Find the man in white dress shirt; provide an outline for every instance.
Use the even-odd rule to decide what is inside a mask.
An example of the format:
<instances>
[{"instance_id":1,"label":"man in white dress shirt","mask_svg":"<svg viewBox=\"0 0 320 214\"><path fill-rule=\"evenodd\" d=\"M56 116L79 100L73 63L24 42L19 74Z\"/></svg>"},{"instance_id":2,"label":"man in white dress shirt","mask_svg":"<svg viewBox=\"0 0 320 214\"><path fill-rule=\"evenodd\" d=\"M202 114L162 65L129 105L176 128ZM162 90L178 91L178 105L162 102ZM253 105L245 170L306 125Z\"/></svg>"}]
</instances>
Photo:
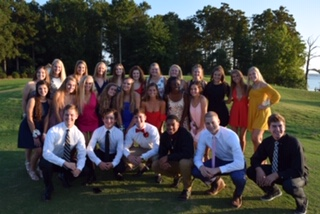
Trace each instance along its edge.
<instances>
[{"instance_id":1,"label":"man in white dress shirt","mask_svg":"<svg viewBox=\"0 0 320 214\"><path fill-rule=\"evenodd\" d=\"M205 114L205 120L206 130L203 131L200 136L194 161L195 166L192 172L193 176L200 179L207 184L211 184L211 188L206 192L211 195L215 195L225 187L225 183L219 176L229 174L236 188L233 194L232 205L237 208L241 207L242 203L242 195L246 182L246 169L244 156L240 146L239 139L236 133L227 128L220 126L220 121L217 114L212 111L210 111ZM205 151L207 145L211 149L213 158L203 163L202 161Z\"/></svg>"},{"instance_id":2,"label":"man in white dress shirt","mask_svg":"<svg viewBox=\"0 0 320 214\"><path fill-rule=\"evenodd\" d=\"M121 130L114 126L115 122L117 119L117 111L114 109L106 109L101 114L104 125L98 128L94 131L87 148L87 153L90 160L103 171L107 171L113 169L114 176L118 180L123 180L122 174L125 170L125 165L122 159L123 153L123 143L124 145L123 133ZM88 182L95 180L94 172ZM98 145L100 149L96 149L96 145ZM109 138L109 142L107 144L107 138ZM110 146L106 150L106 145ZM88 165L92 167L92 163Z\"/></svg>"},{"instance_id":3,"label":"man in white dress shirt","mask_svg":"<svg viewBox=\"0 0 320 214\"><path fill-rule=\"evenodd\" d=\"M82 173L87 170L84 169L86 160L86 149L85 140L83 135L81 131L74 125L76 120L78 117L78 110L76 106L68 104L64 109L63 122L56 125L49 129L45 139L42 156L40 160L39 166L42 171L45 185L45 189L44 200L50 200L53 189L52 177L54 171L60 172L59 177L65 187L70 187L69 180L73 178L79 177L80 173ZM70 144L69 145L69 154L67 159L65 153L65 151L65 144ZM74 161L73 156L75 150L77 152L76 161ZM66 138L68 138L68 143L67 142Z\"/></svg>"},{"instance_id":4,"label":"man in white dress shirt","mask_svg":"<svg viewBox=\"0 0 320 214\"><path fill-rule=\"evenodd\" d=\"M149 162L156 160L158 156L159 144L160 139L158 129L154 126L150 124L145 122L146 116L142 109L137 109L134 113L135 126L131 127L125 137L124 151L124 155L129 168L133 169L139 167L138 176L142 175L145 171L149 170L149 166L144 163Z\"/></svg>"}]
</instances>

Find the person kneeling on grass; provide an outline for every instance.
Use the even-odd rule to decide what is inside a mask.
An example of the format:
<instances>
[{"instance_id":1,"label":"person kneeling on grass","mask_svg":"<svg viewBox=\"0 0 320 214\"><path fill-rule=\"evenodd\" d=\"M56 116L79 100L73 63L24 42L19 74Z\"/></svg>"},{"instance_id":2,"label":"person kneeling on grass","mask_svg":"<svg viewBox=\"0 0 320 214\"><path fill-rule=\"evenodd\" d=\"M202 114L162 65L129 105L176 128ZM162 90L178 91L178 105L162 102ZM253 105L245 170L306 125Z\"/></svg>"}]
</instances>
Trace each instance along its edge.
<instances>
[{"instance_id":1,"label":"person kneeling on grass","mask_svg":"<svg viewBox=\"0 0 320 214\"><path fill-rule=\"evenodd\" d=\"M256 183L266 194L260 198L263 201L270 201L282 195L281 190L274 184L278 184L282 185L283 189L295 199L296 207L295 214L302 214L307 213L308 201L303 188L307 184L308 174L308 169L306 165L303 148L300 142L295 138L285 133L285 118L278 114L272 114L268 119L268 124L271 135L263 140L256 151L251 158L251 167L248 168L247 173L248 177ZM266 165L260 164L268 157L271 163L272 164Z\"/></svg>"},{"instance_id":2,"label":"person kneeling on grass","mask_svg":"<svg viewBox=\"0 0 320 214\"><path fill-rule=\"evenodd\" d=\"M210 184L211 188L205 192L211 195L216 195L225 187L225 183L220 176L223 175L229 174L236 188L233 194L232 205L237 208L241 207L242 203L242 194L244 190L246 182L246 172L245 159L239 143L239 139L236 133L229 129L219 125L220 121L217 114L212 111L210 111L205 114L205 123L206 129L201 134L199 140L196 154L194 158L194 162L195 166L192 172L193 177L200 179L208 185ZM202 160L207 145L212 151L212 159L209 160L203 163Z\"/></svg>"},{"instance_id":3,"label":"person kneeling on grass","mask_svg":"<svg viewBox=\"0 0 320 214\"><path fill-rule=\"evenodd\" d=\"M177 116L173 115L169 115L166 120L166 132L163 133L160 138L159 156L159 160L155 161L152 165L153 171L160 173L167 176L174 177L174 183L170 186L174 187L178 187L179 181L182 180L184 188L179 197L180 199L185 200L189 199L191 195L192 181L191 175L191 171L193 166L193 160L194 152L193 139L192 135L184 128L179 126L179 120Z\"/></svg>"},{"instance_id":4,"label":"person kneeling on grass","mask_svg":"<svg viewBox=\"0 0 320 214\"><path fill-rule=\"evenodd\" d=\"M112 169L116 180L123 180L123 176L122 174L125 170L125 165L122 159L123 151L123 145L124 141L123 137L123 133L121 130L114 126L117 119L117 111L113 109L107 109L103 110L101 114L104 125L98 128L94 131L87 148L87 153L90 160L98 166L101 170L106 171ZM89 184L96 180L95 174L93 169L91 170L92 174L88 177L87 184ZM89 167L93 167L92 163L88 163ZM98 145L99 149L95 147Z\"/></svg>"},{"instance_id":5,"label":"person kneeling on grass","mask_svg":"<svg viewBox=\"0 0 320 214\"><path fill-rule=\"evenodd\" d=\"M63 122L60 123L50 128L46 136L42 156L39 163L40 168L43 173L45 187L44 200L51 200L51 195L54 189L52 180L53 172L55 171L60 172L58 176L64 187L70 187L69 181L73 180L83 174L87 175L89 171L85 166L86 158L86 148L84 134L75 126L75 122L78 117L78 111L76 106L68 103L63 110ZM76 152L76 161L73 157Z\"/></svg>"},{"instance_id":6,"label":"person kneeling on grass","mask_svg":"<svg viewBox=\"0 0 320 214\"><path fill-rule=\"evenodd\" d=\"M149 163L157 159L159 147L159 134L158 129L154 126L150 124L145 122L146 120L146 116L144 110L142 108L134 110L134 119L135 125L131 128L129 130L125 137L124 149L123 152L125 161L129 170L133 170L136 168L138 168L137 176L141 176L145 172L149 170ZM156 175L155 182L159 181L160 175Z\"/></svg>"}]
</instances>

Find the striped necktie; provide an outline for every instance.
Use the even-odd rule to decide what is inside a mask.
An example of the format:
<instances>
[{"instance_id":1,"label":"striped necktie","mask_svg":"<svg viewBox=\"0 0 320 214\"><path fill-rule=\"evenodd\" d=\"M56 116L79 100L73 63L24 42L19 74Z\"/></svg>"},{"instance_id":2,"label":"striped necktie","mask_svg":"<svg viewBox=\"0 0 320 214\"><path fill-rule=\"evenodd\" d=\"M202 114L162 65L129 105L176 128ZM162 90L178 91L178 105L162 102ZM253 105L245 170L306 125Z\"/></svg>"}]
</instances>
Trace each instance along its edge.
<instances>
[{"instance_id":1,"label":"striped necktie","mask_svg":"<svg viewBox=\"0 0 320 214\"><path fill-rule=\"evenodd\" d=\"M71 158L71 147L70 142L69 129L66 129L65 141L64 150L63 159L68 162L70 162Z\"/></svg>"},{"instance_id":2,"label":"striped necktie","mask_svg":"<svg viewBox=\"0 0 320 214\"><path fill-rule=\"evenodd\" d=\"M279 142L277 141L275 141L274 146L273 156L272 165L272 172L277 172L278 170L278 158Z\"/></svg>"}]
</instances>

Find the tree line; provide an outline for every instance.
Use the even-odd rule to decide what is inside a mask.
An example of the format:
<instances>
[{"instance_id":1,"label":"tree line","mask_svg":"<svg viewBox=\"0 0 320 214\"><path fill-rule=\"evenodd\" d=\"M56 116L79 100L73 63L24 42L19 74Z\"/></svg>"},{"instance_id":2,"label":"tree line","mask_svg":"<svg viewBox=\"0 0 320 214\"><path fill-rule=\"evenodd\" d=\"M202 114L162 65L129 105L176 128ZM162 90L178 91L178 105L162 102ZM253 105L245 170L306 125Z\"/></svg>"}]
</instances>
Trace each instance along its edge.
<instances>
[{"instance_id":1,"label":"tree line","mask_svg":"<svg viewBox=\"0 0 320 214\"><path fill-rule=\"evenodd\" d=\"M228 4L224 3L218 8L209 5L198 11L192 16L181 20L178 15L172 12L162 15L150 16L146 13L152 7L146 2L137 4L132 0L112 0L111 4L103 0L49 0L44 5L40 5L34 1L28 3L22 0L9 0L0 2L1 11L0 16L0 27L2 31L0 35L0 61L3 71L10 75L14 70L21 73L27 70L33 71L35 67L49 63L57 57L64 62L68 74L73 73L75 61L81 58L87 62L91 74L97 61L106 60L112 64L122 62L127 70L134 65L139 65L147 72L149 65L153 62L157 62L161 65L162 71L165 75L171 64L179 64L185 74L190 74L192 65L201 63L208 74L215 65L221 65L227 70L238 68L245 74L251 65L258 66L267 82L288 87L306 88L306 82L302 68L306 60L306 46L300 34L296 29L295 19L285 7L281 6L276 10L267 9L260 14L254 14L250 17L246 17L244 11L231 9ZM110 58L105 59L104 53L109 53Z\"/></svg>"}]
</instances>

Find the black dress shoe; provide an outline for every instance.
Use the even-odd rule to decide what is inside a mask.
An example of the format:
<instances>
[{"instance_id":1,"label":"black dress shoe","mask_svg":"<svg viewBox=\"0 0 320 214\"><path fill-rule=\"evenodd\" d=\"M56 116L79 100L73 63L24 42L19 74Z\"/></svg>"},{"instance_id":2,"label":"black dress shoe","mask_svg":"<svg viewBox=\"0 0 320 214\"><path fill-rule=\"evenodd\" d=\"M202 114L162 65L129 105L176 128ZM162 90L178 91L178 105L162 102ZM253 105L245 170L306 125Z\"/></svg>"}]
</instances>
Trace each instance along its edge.
<instances>
[{"instance_id":1,"label":"black dress shoe","mask_svg":"<svg viewBox=\"0 0 320 214\"><path fill-rule=\"evenodd\" d=\"M140 177L147 171L149 171L149 167L145 166L143 168L137 172L136 177Z\"/></svg>"},{"instance_id":2,"label":"black dress shoe","mask_svg":"<svg viewBox=\"0 0 320 214\"><path fill-rule=\"evenodd\" d=\"M180 177L175 177L172 184L169 186L173 188L178 188L180 183L182 179L182 176L178 176Z\"/></svg>"},{"instance_id":3,"label":"black dress shoe","mask_svg":"<svg viewBox=\"0 0 320 214\"><path fill-rule=\"evenodd\" d=\"M46 188L45 192L43 196L43 199L46 201L50 201L51 200L51 196L53 191L53 188Z\"/></svg>"},{"instance_id":4,"label":"black dress shoe","mask_svg":"<svg viewBox=\"0 0 320 214\"><path fill-rule=\"evenodd\" d=\"M66 175L64 173L60 173L59 172L58 177L62 183L62 185L66 188L72 187L71 186L68 181Z\"/></svg>"},{"instance_id":5,"label":"black dress shoe","mask_svg":"<svg viewBox=\"0 0 320 214\"><path fill-rule=\"evenodd\" d=\"M81 184L85 186L90 185L93 183L97 180L95 175L91 175L87 177L87 179Z\"/></svg>"},{"instance_id":6,"label":"black dress shoe","mask_svg":"<svg viewBox=\"0 0 320 214\"><path fill-rule=\"evenodd\" d=\"M162 181L162 177L161 174L159 174L155 176L155 182L160 184L161 182L162 184L163 179Z\"/></svg>"},{"instance_id":7,"label":"black dress shoe","mask_svg":"<svg viewBox=\"0 0 320 214\"><path fill-rule=\"evenodd\" d=\"M123 175L121 173L117 173L115 176L116 180L121 181L125 180L124 179Z\"/></svg>"}]
</instances>

